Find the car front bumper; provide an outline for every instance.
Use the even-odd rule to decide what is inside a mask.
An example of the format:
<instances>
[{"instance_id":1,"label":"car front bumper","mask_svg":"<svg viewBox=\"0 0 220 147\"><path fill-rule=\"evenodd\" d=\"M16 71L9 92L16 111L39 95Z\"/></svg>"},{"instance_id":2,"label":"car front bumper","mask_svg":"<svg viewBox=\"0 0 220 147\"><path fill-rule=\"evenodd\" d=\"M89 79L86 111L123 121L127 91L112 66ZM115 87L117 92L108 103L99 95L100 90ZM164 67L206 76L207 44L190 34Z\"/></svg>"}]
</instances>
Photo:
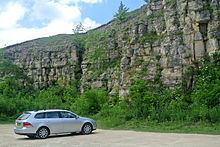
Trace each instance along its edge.
<instances>
[{"instance_id":1,"label":"car front bumper","mask_svg":"<svg viewBox=\"0 0 220 147\"><path fill-rule=\"evenodd\" d=\"M96 130L97 126L96 122L94 121L92 121L93 129L94 130Z\"/></svg>"}]
</instances>

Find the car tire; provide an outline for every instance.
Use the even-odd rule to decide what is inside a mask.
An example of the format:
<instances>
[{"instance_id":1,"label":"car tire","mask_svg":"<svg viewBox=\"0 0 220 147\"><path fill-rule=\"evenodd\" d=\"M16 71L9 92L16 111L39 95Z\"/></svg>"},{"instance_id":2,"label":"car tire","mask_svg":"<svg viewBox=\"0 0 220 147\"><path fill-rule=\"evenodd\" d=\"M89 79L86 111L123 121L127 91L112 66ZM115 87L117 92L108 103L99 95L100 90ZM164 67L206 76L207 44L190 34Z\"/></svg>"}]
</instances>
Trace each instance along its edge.
<instances>
[{"instance_id":1,"label":"car tire","mask_svg":"<svg viewBox=\"0 0 220 147\"><path fill-rule=\"evenodd\" d=\"M86 135L91 134L93 129L91 124L89 123L87 123L83 125L81 133L84 135Z\"/></svg>"},{"instance_id":2,"label":"car tire","mask_svg":"<svg viewBox=\"0 0 220 147\"><path fill-rule=\"evenodd\" d=\"M49 136L49 132L50 133L48 128L44 127L42 127L38 129L37 133L37 137L41 139L45 139Z\"/></svg>"}]
</instances>

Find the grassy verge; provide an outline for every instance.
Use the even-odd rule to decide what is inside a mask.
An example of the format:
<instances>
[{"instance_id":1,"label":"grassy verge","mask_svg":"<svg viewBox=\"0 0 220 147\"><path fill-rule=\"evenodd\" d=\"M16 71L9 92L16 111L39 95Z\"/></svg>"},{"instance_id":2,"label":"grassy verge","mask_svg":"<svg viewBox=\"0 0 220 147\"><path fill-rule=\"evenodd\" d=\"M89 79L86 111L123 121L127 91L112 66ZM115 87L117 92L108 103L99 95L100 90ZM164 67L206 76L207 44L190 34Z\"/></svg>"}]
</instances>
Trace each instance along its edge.
<instances>
[{"instance_id":1,"label":"grassy verge","mask_svg":"<svg viewBox=\"0 0 220 147\"><path fill-rule=\"evenodd\" d=\"M160 123L151 121L131 121L123 122L122 120L122 124L118 125L119 124L112 121L106 120L97 120L98 128L103 129L125 130L132 130L139 131L152 132L171 133L186 133L201 134L205 134L220 135L220 123L214 123L216 124L201 122L194 123L190 122L164 122Z\"/></svg>"},{"instance_id":2,"label":"grassy verge","mask_svg":"<svg viewBox=\"0 0 220 147\"><path fill-rule=\"evenodd\" d=\"M195 123L189 122L163 122L159 123L157 122L144 120L142 121L133 120L129 121L119 120L116 119L116 120L101 119L97 120L94 118L96 120L98 127L98 129L102 129L121 130L132 130L137 131L152 132L171 133L184 133L201 134L205 134L220 135L220 122L212 124L213 123L199 122ZM6 121L0 121L0 124L14 124L14 120L8 120Z\"/></svg>"},{"instance_id":3,"label":"grassy verge","mask_svg":"<svg viewBox=\"0 0 220 147\"><path fill-rule=\"evenodd\" d=\"M9 120L5 121L0 121L0 124L14 124L15 122L15 120Z\"/></svg>"}]
</instances>

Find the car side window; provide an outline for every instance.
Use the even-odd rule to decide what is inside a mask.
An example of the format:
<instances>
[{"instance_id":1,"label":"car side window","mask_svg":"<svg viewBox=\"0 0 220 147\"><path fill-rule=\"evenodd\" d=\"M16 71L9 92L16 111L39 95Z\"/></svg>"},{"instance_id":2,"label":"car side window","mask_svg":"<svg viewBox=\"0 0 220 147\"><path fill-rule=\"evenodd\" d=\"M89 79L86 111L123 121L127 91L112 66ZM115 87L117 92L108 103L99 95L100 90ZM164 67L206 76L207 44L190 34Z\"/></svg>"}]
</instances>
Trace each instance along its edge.
<instances>
[{"instance_id":1,"label":"car side window","mask_svg":"<svg viewBox=\"0 0 220 147\"><path fill-rule=\"evenodd\" d=\"M60 112L62 118L76 118L76 115L73 114L69 112Z\"/></svg>"},{"instance_id":2,"label":"car side window","mask_svg":"<svg viewBox=\"0 0 220 147\"><path fill-rule=\"evenodd\" d=\"M46 118L60 118L58 112L47 112L46 114Z\"/></svg>"},{"instance_id":3,"label":"car side window","mask_svg":"<svg viewBox=\"0 0 220 147\"><path fill-rule=\"evenodd\" d=\"M37 113L34 118L39 119L44 119L45 117L45 113Z\"/></svg>"}]
</instances>

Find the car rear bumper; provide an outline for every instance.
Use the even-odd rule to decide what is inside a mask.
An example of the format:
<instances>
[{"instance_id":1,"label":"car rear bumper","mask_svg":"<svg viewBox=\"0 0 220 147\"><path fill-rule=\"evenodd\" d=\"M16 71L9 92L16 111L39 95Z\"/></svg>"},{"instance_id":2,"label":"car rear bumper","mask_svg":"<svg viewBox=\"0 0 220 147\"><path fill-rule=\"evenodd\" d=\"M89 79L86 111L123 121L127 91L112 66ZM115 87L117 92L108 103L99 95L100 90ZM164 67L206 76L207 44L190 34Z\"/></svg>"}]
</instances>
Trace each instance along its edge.
<instances>
[{"instance_id":1,"label":"car rear bumper","mask_svg":"<svg viewBox=\"0 0 220 147\"><path fill-rule=\"evenodd\" d=\"M33 128L25 128L27 127L19 128L19 129L15 127L14 130L15 134L24 135L32 134L36 134L36 130Z\"/></svg>"}]
</instances>

